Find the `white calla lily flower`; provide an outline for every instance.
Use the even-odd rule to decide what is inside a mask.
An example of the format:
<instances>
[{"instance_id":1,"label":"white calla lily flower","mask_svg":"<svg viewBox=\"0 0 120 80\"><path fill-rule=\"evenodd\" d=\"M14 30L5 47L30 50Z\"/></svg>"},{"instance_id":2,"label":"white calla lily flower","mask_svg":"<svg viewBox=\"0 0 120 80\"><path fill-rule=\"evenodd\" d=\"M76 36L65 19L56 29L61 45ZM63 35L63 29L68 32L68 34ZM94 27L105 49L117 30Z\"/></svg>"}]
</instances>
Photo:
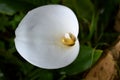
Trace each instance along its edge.
<instances>
[{"instance_id":1,"label":"white calla lily flower","mask_svg":"<svg viewBox=\"0 0 120 80\"><path fill-rule=\"evenodd\" d=\"M16 37L15 40L15 45L17 50L22 57L30 63L41 68L50 69L56 69L64 67L70 64L75 60L78 55L79 51L79 42L77 38L79 29L78 28L78 22L76 17L72 10L64 6L60 5L48 5L40 7L39 7L28 12L28 13L23 19L18 26L15 32Z\"/></svg>"}]
</instances>

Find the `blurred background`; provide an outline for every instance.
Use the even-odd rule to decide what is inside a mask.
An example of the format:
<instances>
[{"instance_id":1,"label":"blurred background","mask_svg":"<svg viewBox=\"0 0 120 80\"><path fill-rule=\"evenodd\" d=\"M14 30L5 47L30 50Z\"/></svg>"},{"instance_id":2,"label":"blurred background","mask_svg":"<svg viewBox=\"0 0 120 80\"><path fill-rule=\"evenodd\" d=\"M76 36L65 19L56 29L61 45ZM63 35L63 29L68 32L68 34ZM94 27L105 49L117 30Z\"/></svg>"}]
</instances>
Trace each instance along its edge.
<instances>
[{"instance_id":1,"label":"blurred background","mask_svg":"<svg viewBox=\"0 0 120 80\"><path fill-rule=\"evenodd\" d=\"M120 0L0 0L0 80L82 80L84 77L84 72L88 70L99 58L101 55L103 50L110 46L112 42L114 42L119 35L120 29ZM30 64L21 57L18 53L15 48L14 42L15 34L15 30L17 27L22 18L26 15L28 11L32 9L43 5L47 5L48 4L59 4L64 5L72 9L77 16L79 23L79 40L81 44L80 57L79 55L77 59L74 63L67 67L61 69L55 70L47 70L36 67Z\"/></svg>"}]
</instances>

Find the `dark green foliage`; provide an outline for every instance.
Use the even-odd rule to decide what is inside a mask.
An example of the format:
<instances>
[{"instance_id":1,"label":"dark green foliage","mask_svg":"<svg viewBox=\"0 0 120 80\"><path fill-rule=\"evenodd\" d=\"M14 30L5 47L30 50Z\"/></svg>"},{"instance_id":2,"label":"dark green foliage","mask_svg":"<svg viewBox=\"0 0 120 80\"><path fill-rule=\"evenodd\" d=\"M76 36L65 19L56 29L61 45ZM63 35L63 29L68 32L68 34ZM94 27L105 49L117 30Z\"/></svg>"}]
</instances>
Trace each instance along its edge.
<instances>
[{"instance_id":1,"label":"dark green foliage","mask_svg":"<svg viewBox=\"0 0 120 80\"><path fill-rule=\"evenodd\" d=\"M117 12L118 7L120 4L120 0L0 0L0 80L62 80L71 79L80 73L85 71L86 70L87 70L98 60L102 53L103 46L105 46L109 44L116 39L116 38L119 34L120 33L116 33L113 29L115 13ZM45 70L34 66L30 64L21 57L17 52L15 48L14 42L14 38L15 36L14 32L18 24L28 11L34 8L40 6L45 5L47 4L61 4L69 7L74 11L78 18L80 27L79 28L79 40L81 45L80 50L80 52L78 58L70 65L64 68L56 70Z\"/></svg>"}]
</instances>

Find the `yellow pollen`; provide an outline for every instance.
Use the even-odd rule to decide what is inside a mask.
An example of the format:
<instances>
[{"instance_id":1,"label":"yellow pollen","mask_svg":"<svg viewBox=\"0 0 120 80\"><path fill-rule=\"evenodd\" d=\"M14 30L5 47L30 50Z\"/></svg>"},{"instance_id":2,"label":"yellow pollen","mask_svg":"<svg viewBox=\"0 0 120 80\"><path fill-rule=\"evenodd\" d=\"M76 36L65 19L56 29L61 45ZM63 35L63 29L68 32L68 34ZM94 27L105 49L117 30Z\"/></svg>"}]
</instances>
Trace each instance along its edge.
<instances>
[{"instance_id":1,"label":"yellow pollen","mask_svg":"<svg viewBox=\"0 0 120 80\"><path fill-rule=\"evenodd\" d=\"M62 38L62 43L65 45L69 46L73 46L75 44L76 38L72 33L65 33L65 34Z\"/></svg>"}]
</instances>

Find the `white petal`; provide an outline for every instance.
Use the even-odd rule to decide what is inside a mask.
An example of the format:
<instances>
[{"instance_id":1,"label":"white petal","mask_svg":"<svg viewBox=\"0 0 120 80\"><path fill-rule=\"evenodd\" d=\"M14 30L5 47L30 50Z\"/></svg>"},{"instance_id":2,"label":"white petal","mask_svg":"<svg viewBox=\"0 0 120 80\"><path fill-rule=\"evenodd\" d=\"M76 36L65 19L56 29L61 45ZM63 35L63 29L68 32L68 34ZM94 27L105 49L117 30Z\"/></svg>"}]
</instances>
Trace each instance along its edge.
<instances>
[{"instance_id":1,"label":"white petal","mask_svg":"<svg viewBox=\"0 0 120 80\"><path fill-rule=\"evenodd\" d=\"M68 8L64 6L58 5L48 5L46 6L39 7L35 9L34 9L27 14L23 19L16 30L15 35L16 33L15 44L17 49L21 56L25 58L27 61L36 66L43 68L51 69L55 69L67 66L75 60L78 54L79 50L79 43L77 39L75 46L69 47L65 45L62 44L61 39L64 35L65 33L69 32L76 36L77 38L78 34L78 22L76 17L74 13Z\"/></svg>"},{"instance_id":2,"label":"white petal","mask_svg":"<svg viewBox=\"0 0 120 80\"><path fill-rule=\"evenodd\" d=\"M42 68L51 69L55 69L67 66L68 65L73 62L76 58L79 52L79 45L78 41L75 43L77 44L72 47L62 46L55 44L51 43L47 44L49 43L40 43L42 44L38 43L40 44L35 43L37 44L31 43L25 43L21 41L16 41L17 46L16 44L16 46L18 51L22 56L23 57L29 62L34 65Z\"/></svg>"}]
</instances>

